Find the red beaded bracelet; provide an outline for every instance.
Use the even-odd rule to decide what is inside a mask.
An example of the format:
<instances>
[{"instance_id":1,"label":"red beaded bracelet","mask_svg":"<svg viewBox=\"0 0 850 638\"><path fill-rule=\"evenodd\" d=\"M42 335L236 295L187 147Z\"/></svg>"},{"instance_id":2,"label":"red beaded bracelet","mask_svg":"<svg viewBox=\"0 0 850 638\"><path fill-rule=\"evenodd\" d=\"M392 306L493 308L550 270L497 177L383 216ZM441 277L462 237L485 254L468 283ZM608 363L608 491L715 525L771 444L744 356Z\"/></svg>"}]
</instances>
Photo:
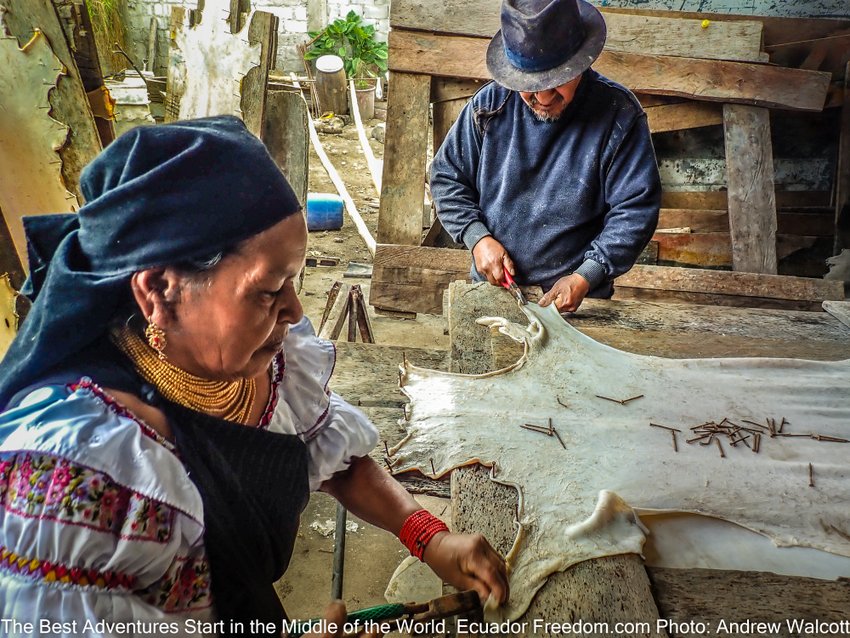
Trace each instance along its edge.
<instances>
[{"instance_id":1,"label":"red beaded bracelet","mask_svg":"<svg viewBox=\"0 0 850 638\"><path fill-rule=\"evenodd\" d=\"M436 534L449 530L445 523L425 510L421 509L413 513L404 521L399 536L400 541L413 555L422 561L426 546Z\"/></svg>"}]
</instances>

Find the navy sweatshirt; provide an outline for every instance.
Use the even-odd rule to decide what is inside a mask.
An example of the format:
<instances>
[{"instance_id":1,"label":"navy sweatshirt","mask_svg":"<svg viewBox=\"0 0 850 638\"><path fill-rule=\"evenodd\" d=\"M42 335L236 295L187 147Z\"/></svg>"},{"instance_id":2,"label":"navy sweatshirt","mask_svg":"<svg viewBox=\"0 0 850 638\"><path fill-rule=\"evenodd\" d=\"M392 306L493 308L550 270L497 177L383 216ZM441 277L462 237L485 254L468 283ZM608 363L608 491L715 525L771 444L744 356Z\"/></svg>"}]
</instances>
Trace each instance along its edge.
<instances>
[{"instance_id":1,"label":"navy sweatshirt","mask_svg":"<svg viewBox=\"0 0 850 638\"><path fill-rule=\"evenodd\" d=\"M471 250L480 239L489 234L502 243L515 264L518 284L538 284L547 290L566 274L577 272L590 281L590 296L610 297L614 278L630 269L656 229L661 195L660 179L645 113L632 93L590 69L585 73L573 99L556 122L540 122L518 94L492 82L484 86L468 103L435 156L431 168L431 189L440 221L451 236ZM473 278L482 280L473 265Z\"/></svg>"}]
</instances>

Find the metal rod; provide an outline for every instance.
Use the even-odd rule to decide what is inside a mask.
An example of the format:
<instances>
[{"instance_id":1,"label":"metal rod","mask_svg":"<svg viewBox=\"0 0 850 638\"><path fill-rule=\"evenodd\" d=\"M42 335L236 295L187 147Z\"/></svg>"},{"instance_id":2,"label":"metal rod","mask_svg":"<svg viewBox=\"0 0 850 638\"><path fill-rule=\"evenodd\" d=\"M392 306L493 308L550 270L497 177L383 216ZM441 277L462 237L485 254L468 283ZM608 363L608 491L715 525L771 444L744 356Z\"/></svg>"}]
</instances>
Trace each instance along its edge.
<instances>
[{"instance_id":1,"label":"metal rod","mask_svg":"<svg viewBox=\"0 0 850 638\"><path fill-rule=\"evenodd\" d=\"M332 590L331 594L332 600L342 600L344 569L345 541L346 530L347 512L344 506L338 503L336 511L336 525L334 537L334 547L332 581Z\"/></svg>"}]
</instances>

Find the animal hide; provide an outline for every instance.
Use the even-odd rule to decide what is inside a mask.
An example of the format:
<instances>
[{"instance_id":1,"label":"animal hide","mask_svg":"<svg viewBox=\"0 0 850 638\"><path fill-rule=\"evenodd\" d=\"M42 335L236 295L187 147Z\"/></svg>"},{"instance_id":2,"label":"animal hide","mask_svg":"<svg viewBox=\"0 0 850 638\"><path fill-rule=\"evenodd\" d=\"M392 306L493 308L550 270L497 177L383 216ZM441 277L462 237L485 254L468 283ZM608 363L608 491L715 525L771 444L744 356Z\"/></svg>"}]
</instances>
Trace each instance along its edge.
<instances>
[{"instance_id":1,"label":"animal hide","mask_svg":"<svg viewBox=\"0 0 850 638\"><path fill-rule=\"evenodd\" d=\"M394 470L441 475L458 466L479 463L492 467L492 478L519 490L518 533L509 556L511 599L501 613L512 620L520 616L549 575L584 560L623 553L641 553L647 535L643 522L658 520L658 547L652 551L672 564L687 565L696 543L687 526L681 528L677 514L738 530L765 545L821 554L850 576L850 543L850 480L850 376L850 361L830 362L767 358L671 359L625 353L592 340L567 324L553 307L523 306L530 323L526 328L495 317L479 320L526 344L525 353L512 367L482 375L462 375L421 369L404 362L400 385L411 401L406 412L408 435L392 452ZM712 567L712 547L697 553L698 566ZM557 437L520 426L530 423L548 431L550 418ZM704 533L698 536L710 545L713 536L723 540L724 534ZM714 429L715 435L692 440Z\"/></svg>"}]
</instances>

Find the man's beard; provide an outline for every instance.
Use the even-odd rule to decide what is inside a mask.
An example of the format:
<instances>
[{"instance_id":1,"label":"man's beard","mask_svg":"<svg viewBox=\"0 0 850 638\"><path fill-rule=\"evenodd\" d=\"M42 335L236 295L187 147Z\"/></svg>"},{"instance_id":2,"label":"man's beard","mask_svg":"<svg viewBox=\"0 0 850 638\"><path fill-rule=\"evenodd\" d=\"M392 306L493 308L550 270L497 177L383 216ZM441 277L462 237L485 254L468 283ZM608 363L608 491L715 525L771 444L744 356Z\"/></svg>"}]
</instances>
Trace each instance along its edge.
<instances>
[{"instance_id":1,"label":"man's beard","mask_svg":"<svg viewBox=\"0 0 850 638\"><path fill-rule=\"evenodd\" d=\"M559 113L555 114L540 112L531 104L526 103L526 106L530 109L537 120L543 122L549 123L557 121L563 113L565 109L562 109Z\"/></svg>"},{"instance_id":2,"label":"man's beard","mask_svg":"<svg viewBox=\"0 0 850 638\"><path fill-rule=\"evenodd\" d=\"M530 107L535 117L538 121L545 122L549 123L557 121L561 116L562 112L555 115L541 113L531 107Z\"/></svg>"}]
</instances>

